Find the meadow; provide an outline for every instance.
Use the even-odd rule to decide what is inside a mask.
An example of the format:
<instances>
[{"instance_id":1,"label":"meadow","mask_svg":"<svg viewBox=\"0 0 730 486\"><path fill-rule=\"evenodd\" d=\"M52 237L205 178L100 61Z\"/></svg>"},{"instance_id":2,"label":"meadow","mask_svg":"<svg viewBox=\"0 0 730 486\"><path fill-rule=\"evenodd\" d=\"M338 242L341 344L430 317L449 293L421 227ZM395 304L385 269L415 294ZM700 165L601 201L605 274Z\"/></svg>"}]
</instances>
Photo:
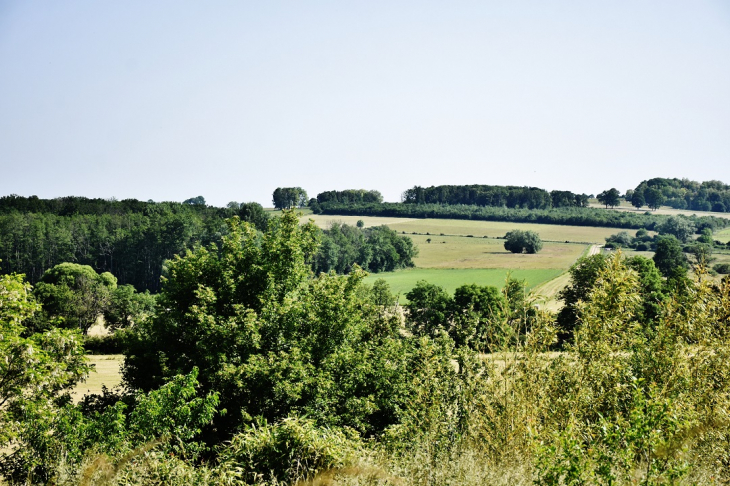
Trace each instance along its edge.
<instances>
[{"instance_id":1,"label":"meadow","mask_svg":"<svg viewBox=\"0 0 730 486\"><path fill-rule=\"evenodd\" d=\"M385 225L412 238L420 251L414 262L417 268L370 275L366 280L369 284L380 278L384 279L395 293L399 293L401 302L405 301L404 296L420 279L439 285L451 293L458 287L465 284L489 285L502 288L509 273L513 277L525 281L529 289L539 287L550 300L568 281L563 276L569 267L593 245L603 244L606 237L616 233L621 230L611 228L458 220L316 215L307 215L300 218L305 221L311 218L319 227L326 228L334 221L354 225L361 219L366 227ZM543 249L537 254L514 254L505 250L503 237L507 232L515 229L536 231L545 242ZM557 282L556 289L543 287L553 281ZM558 306L556 302L550 302L550 308Z\"/></svg>"},{"instance_id":2,"label":"meadow","mask_svg":"<svg viewBox=\"0 0 730 486\"><path fill-rule=\"evenodd\" d=\"M726 243L730 242L730 228L727 228L720 231L719 231L713 235L713 239Z\"/></svg>"},{"instance_id":3,"label":"meadow","mask_svg":"<svg viewBox=\"0 0 730 486\"><path fill-rule=\"evenodd\" d=\"M394 272L389 272L369 275L366 279L366 283L372 284L376 279L383 279L390 285L392 292L400 294L400 302L406 302L404 296L418 281L422 280L439 285L451 294L461 285L470 284L487 285L502 288L508 276L525 281L529 289L541 283L546 282L562 274L565 270L559 269L519 269L511 271L503 269L449 269L415 268Z\"/></svg>"}]
</instances>

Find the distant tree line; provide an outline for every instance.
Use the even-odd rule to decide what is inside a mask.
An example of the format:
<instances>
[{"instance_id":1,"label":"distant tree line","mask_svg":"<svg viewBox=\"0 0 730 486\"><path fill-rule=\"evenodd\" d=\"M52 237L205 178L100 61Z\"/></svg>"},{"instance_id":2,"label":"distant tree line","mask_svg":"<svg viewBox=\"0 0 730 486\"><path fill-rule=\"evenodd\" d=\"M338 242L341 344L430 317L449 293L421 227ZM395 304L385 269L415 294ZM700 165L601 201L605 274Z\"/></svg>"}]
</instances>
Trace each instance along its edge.
<instances>
[{"instance_id":1,"label":"distant tree line","mask_svg":"<svg viewBox=\"0 0 730 486\"><path fill-rule=\"evenodd\" d=\"M329 203L383 203L383 197L380 192L375 190L353 189L347 189L349 190L335 191L326 191L318 194L315 201L320 204Z\"/></svg>"},{"instance_id":2,"label":"distant tree line","mask_svg":"<svg viewBox=\"0 0 730 486\"><path fill-rule=\"evenodd\" d=\"M252 223L261 230L265 229L269 216L258 203L238 203L235 207L217 208L198 203L144 202L131 199L121 201L72 197L53 199L13 196L0 197L0 270L5 273L17 272L25 274L31 283L37 283L45 271L61 263L67 262L88 265L98 272L112 272L121 285L130 284L140 291L148 290L154 292L159 290L164 261L198 245L216 242L226 233L225 219L235 216Z\"/></svg>"},{"instance_id":3,"label":"distant tree line","mask_svg":"<svg viewBox=\"0 0 730 486\"><path fill-rule=\"evenodd\" d=\"M730 186L720 181L714 181L697 182L686 179L668 178L654 178L641 182L635 189L627 191L626 198L633 206L640 208L646 206L654 210L663 204L676 209L686 209L696 211L730 212Z\"/></svg>"},{"instance_id":4,"label":"distant tree line","mask_svg":"<svg viewBox=\"0 0 730 486\"><path fill-rule=\"evenodd\" d=\"M158 203L133 200L122 201L71 197L48 201L34 197L7 196L0 199L0 271L24 273L30 283L37 284L49 269L66 262L87 267L95 272L112 274L122 290L127 284L140 292L148 291L154 293L159 291L166 261L198 246L219 242L229 231L224 219L237 216L243 221L253 224L258 231L266 230L271 217L259 204L231 202L224 208L206 206L202 200L181 203L169 202ZM314 271L344 273L351 271L355 264L370 272L390 271L412 266L417 250L410 238L398 235L386 227L358 228L340 224L321 232L322 245L311 263Z\"/></svg>"},{"instance_id":5,"label":"distant tree line","mask_svg":"<svg viewBox=\"0 0 730 486\"><path fill-rule=\"evenodd\" d=\"M596 208L556 208L531 210L527 209L457 205L382 203L380 204L322 204L319 210L322 214L335 215L379 216L419 218L463 219L569 225L580 226L591 226L654 230L671 216L630 212L608 211ZM705 228L714 230L724 228L730 224L730 219L708 216L693 216L688 217L698 234Z\"/></svg>"},{"instance_id":6,"label":"distant tree line","mask_svg":"<svg viewBox=\"0 0 730 486\"><path fill-rule=\"evenodd\" d=\"M434 204L465 205L534 209L547 209L553 207L587 207L589 196L584 194L575 194L569 191L555 191L549 192L543 189L532 187L506 186L472 185L442 185L427 187L415 186L402 194L402 202L408 204Z\"/></svg>"}]
</instances>

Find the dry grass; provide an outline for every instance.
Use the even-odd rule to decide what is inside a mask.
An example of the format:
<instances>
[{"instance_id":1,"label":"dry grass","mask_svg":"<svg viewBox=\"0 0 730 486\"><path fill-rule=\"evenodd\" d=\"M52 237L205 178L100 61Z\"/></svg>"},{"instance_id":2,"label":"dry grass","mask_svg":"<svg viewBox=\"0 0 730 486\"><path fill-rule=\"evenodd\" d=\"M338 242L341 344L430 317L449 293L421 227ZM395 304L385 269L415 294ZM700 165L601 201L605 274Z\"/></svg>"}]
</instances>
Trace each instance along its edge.
<instances>
[{"instance_id":1,"label":"dry grass","mask_svg":"<svg viewBox=\"0 0 730 486\"><path fill-rule=\"evenodd\" d=\"M615 228L521 223L442 219L419 219L355 216L310 215L301 217L302 222L312 218L318 226L325 228L333 221L338 221L353 225L359 220L363 221L366 227L371 226L385 225L399 232L428 234L438 237L442 233L446 235L472 235L476 237L502 237L509 231L517 229L536 231L543 240L594 243L605 244L605 238L623 230Z\"/></svg>"},{"instance_id":2,"label":"dry grass","mask_svg":"<svg viewBox=\"0 0 730 486\"><path fill-rule=\"evenodd\" d=\"M73 389L72 396L75 402L80 401L84 395L91 394L100 394L103 386L111 389L117 386L121 383L121 366L123 359L123 355L90 355L88 357L91 364L94 365L96 372L92 372L85 382L80 383Z\"/></svg>"},{"instance_id":3,"label":"dry grass","mask_svg":"<svg viewBox=\"0 0 730 486\"><path fill-rule=\"evenodd\" d=\"M417 268L452 268L456 269L469 268L530 269L552 269L567 268L586 251L586 245L558 243L545 243L543 249L538 254L517 254L511 253L504 249L504 240L497 239L412 235L412 239L419 249L419 254L414 261ZM430 237L431 243L426 242Z\"/></svg>"}]
</instances>

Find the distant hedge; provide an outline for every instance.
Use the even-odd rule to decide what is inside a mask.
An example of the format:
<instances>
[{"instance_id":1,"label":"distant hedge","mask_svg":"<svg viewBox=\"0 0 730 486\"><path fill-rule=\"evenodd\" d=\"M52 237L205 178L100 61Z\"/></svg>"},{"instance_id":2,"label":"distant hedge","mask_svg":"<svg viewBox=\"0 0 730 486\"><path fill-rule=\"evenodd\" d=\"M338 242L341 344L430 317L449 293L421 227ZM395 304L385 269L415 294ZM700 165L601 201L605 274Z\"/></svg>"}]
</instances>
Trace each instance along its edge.
<instances>
[{"instance_id":1,"label":"distant hedge","mask_svg":"<svg viewBox=\"0 0 730 486\"><path fill-rule=\"evenodd\" d=\"M458 205L422 204L383 203L379 204L322 204L319 209L320 214L335 215L378 216L419 218L458 219L548 224L607 227L655 230L671 216L664 215L619 211L611 211L595 208L572 208L528 209ZM730 219L707 216L693 216L688 217L700 233L703 228L719 229L730 226Z\"/></svg>"}]
</instances>

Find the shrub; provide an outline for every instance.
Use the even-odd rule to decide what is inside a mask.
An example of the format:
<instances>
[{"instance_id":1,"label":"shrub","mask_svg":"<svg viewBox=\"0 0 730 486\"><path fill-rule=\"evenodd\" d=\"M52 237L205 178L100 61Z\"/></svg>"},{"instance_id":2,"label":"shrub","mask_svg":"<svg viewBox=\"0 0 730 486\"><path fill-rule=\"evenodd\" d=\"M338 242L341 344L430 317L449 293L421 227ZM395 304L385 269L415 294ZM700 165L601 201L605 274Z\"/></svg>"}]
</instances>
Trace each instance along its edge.
<instances>
[{"instance_id":1,"label":"shrub","mask_svg":"<svg viewBox=\"0 0 730 486\"><path fill-rule=\"evenodd\" d=\"M248 427L245 431L235 435L228 445L221 449L220 460L227 467L241 468L247 481L256 484L267 482L277 483L286 482L294 483L312 478L316 474L321 471L346 466L352 462L360 446L356 434L347 435L342 429L317 427L313 420L293 416L274 424L263 422Z\"/></svg>"},{"instance_id":2,"label":"shrub","mask_svg":"<svg viewBox=\"0 0 730 486\"><path fill-rule=\"evenodd\" d=\"M121 332L118 332L103 336L85 336L83 344L87 354L121 354L123 349L123 340Z\"/></svg>"},{"instance_id":3,"label":"shrub","mask_svg":"<svg viewBox=\"0 0 730 486\"><path fill-rule=\"evenodd\" d=\"M730 263L722 263L714 265L713 269L718 273L723 274L730 274Z\"/></svg>"}]
</instances>

